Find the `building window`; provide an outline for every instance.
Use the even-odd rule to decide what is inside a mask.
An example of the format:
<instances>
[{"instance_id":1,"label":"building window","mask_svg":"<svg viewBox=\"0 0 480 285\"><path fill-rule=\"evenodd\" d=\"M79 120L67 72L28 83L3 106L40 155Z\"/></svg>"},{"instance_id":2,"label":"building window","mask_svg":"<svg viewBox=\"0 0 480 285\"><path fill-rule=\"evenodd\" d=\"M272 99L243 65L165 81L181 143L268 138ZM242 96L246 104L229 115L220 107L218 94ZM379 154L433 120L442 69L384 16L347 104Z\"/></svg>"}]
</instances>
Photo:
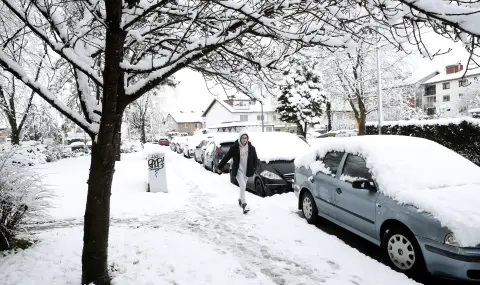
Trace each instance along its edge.
<instances>
[{"instance_id":1,"label":"building window","mask_svg":"<svg viewBox=\"0 0 480 285\"><path fill-rule=\"evenodd\" d=\"M184 126L186 128L188 128L188 124L185 123Z\"/></svg>"},{"instance_id":2,"label":"building window","mask_svg":"<svg viewBox=\"0 0 480 285\"><path fill-rule=\"evenodd\" d=\"M424 105L428 108L432 108L435 107L436 100L436 96L427 96L426 99L426 104Z\"/></svg>"},{"instance_id":3,"label":"building window","mask_svg":"<svg viewBox=\"0 0 480 285\"><path fill-rule=\"evenodd\" d=\"M240 120L241 122L245 122L248 121L248 115L240 115Z\"/></svg>"},{"instance_id":4,"label":"building window","mask_svg":"<svg viewBox=\"0 0 480 285\"><path fill-rule=\"evenodd\" d=\"M431 86L426 86L425 90L425 94L426 96L431 95L436 95L436 85L429 85Z\"/></svg>"},{"instance_id":5,"label":"building window","mask_svg":"<svg viewBox=\"0 0 480 285\"><path fill-rule=\"evenodd\" d=\"M260 121L262 120L263 116L264 115L257 115L257 120Z\"/></svg>"},{"instance_id":6,"label":"building window","mask_svg":"<svg viewBox=\"0 0 480 285\"><path fill-rule=\"evenodd\" d=\"M273 115L273 121L277 121L277 116L275 115Z\"/></svg>"},{"instance_id":7,"label":"building window","mask_svg":"<svg viewBox=\"0 0 480 285\"><path fill-rule=\"evenodd\" d=\"M464 94L463 93L459 93L459 97L463 97Z\"/></svg>"},{"instance_id":8,"label":"building window","mask_svg":"<svg viewBox=\"0 0 480 285\"><path fill-rule=\"evenodd\" d=\"M450 95L444 95L443 98L443 102L449 102L450 100Z\"/></svg>"},{"instance_id":9,"label":"building window","mask_svg":"<svg viewBox=\"0 0 480 285\"><path fill-rule=\"evenodd\" d=\"M462 79L464 80L459 80L459 87L462 87L467 86L468 82L468 80L466 79Z\"/></svg>"},{"instance_id":10,"label":"building window","mask_svg":"<svg viewBox=\"0 0 480 285\"><path fill-rule=\"evenodd\" d=\"M450 89L450 82L445 82L447 83L443 83L443 89L446 90L446 89Z\"/></svg>"}]
</instances>

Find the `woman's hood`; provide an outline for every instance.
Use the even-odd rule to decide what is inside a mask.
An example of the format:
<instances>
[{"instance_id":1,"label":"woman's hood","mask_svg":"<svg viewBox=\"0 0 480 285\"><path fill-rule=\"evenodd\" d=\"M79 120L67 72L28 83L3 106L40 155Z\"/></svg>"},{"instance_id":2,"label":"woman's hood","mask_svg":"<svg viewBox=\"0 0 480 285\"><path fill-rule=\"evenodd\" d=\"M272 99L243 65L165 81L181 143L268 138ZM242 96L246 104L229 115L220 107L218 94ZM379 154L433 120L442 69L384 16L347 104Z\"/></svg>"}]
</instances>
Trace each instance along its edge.
<instances>
[{"instance_id":1,"label":"woman's hood","mask_svg":"<svg viewBox=\"0 0 480 285\"><path fill-rule=\"evenodd\" d=\"M245 135L247 136L247 144L249 140L249 138L248 133L244 131L239 133L238 142L240 146L242 146L241 139L242 136Z\"/></svg>"}]
</instances>

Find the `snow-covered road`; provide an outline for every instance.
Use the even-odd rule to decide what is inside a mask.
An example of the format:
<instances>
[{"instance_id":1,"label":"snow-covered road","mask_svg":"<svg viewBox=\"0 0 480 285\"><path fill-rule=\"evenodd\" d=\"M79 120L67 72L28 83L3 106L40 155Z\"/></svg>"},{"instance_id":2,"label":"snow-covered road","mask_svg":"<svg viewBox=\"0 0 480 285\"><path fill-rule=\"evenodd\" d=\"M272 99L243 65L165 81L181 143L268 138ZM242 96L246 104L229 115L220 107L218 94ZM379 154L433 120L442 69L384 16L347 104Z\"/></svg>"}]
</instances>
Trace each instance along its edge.
<instances>
[{"instance_id":1,"label":"snow-covered road","mask_svg":"<svg viewBox=\"0 0 480 285\"><path fill-rule=\"evenodd\" d=\"M231 284L347 284L368 285L419 284L352 249L334 236L329 235L308 224L297 215L295 195L289 194L262 199L247 193L247 199L252 210L248 215L243 215L237 203L238 188L229 183L228 175L220 176L206 171L198 164L172 152L165 148L169 193L145 193L146 163L141 154L124 155L123 161L117 165L112 194L112 217L109 253L113 284L216 284L220 285ZM81 223L84 209L89 158L78 158L45 165L38 170L48 175L48 182L57 190L57 208L52 211L52 221L34 229L39 242L29 249L0 257L0 284L79 284L81 272L82 228Z\"/></svg>"}]
</instances>

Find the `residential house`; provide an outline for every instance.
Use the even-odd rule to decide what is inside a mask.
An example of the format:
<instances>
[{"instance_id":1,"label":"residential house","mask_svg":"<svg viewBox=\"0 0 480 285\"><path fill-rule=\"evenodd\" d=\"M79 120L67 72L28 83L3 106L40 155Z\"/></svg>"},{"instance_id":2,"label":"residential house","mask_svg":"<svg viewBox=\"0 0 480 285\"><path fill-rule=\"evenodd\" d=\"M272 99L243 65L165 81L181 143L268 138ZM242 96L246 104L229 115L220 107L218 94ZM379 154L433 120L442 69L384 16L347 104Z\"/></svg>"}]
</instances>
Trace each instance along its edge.
<instances>
[{"instance_id":1,"label":"residential house","mask_svg":"<svg viewBox=\"0 0 480 285\"><path fill-rule=\"evenodd\" d=\"M187 133L192 134L196 131L204 127L203 121L200 115L193 111L178 111L176 112L172 112L167 115L166 122L167 125L170 126L169 130L181 133Z\"/></svg>"},{"instance_id":2,"label":"residential house","mask_svg":"<svg viewBox=\"0 0 480 285\"><path fill-rule=\"evenodd\" d=\"M422 84L423 90L422 106L428 115L438 117L460 117L462 110L460 110L460 100L468 85L476 80L480 75L480 71L469 71L465 72L463 65L459 63L457 64L446 66L445 73L438 74Z\"/></svg>"},{"instance_id":3,"label":"residential house","mask_svg":"<svg viewBox=\"0 0 480 285\"><path fill-rule=\"evenodd\" d=\"M232 99L226 100L214 99L203 113L202 116L205 122L205 127L208 129L217 129L220 131L238 131L240 127L248 125L248 130L261 131L262 129L262 110L263 112L263 119L264 129L266 132L277 131L283 131L296 132L296 125L292 124L288 124L279 120L279 116L276 112L272 102L266 102L263 107L258 101L256 102L250 99Z\"/></svg>"}]
</instances>

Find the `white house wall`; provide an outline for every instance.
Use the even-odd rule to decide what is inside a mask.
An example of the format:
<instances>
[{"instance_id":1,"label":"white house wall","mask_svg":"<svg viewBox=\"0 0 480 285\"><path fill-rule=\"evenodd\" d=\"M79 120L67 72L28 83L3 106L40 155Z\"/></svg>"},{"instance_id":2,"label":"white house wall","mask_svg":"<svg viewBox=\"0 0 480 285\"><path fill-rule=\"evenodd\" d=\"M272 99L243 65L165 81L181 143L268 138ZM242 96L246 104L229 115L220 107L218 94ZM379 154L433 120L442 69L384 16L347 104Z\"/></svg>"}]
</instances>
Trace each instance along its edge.
<instances>
[{"instance_id":1,"label":"white house wall","mask_svg":"<svg viewBox=\"0 0 480 285\"><path fill-rule=\"evenodd\" d=\"M453 80L440 82L433 84L427 84L427 86L436 85L436 104L437 114L440 113L442 117L456 117L460 116L459 108L460 98L460 94L466 92L468 87L459 87L459 79L455 79ZM427 98L430 96L423 96L423 106L428 106ZM443 97L450 94L450 102L443 102ZM450 88L443 90L443 84L448 82L450 83ZM471 84L477 76L466 77ZM448 107L449 111L444 110L444 106ZM423 86L423 94L425 94L425 86Z\"/></svg>"},{"instance_id":2,"label":"white house wall","mask_svg":"<svg viewBox=\"0 0 480 285\"><path fill-rule=\"evenodd\" d=\"M205 127L208 128L214 125L220 124L224 122L228 122L235 121L235 116L224 107L222 106L218 103L214 103L210 110L207 113L205 117Z\"/></svg>"}]
</instances>

